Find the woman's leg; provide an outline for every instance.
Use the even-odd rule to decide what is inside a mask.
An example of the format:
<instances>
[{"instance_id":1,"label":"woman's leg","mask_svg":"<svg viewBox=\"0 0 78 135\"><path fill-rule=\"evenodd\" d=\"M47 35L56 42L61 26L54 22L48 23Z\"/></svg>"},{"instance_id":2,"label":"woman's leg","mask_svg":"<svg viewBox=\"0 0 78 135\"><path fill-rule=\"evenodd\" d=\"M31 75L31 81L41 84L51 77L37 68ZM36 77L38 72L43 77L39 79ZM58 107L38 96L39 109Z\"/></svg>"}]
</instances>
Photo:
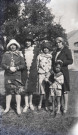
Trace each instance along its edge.
<instances>
[{"instance_id":1,"label":"woman's leg","mask_svg":"<svg viewBox=\"0 0 78 135\"><path fill-rule=\"evenodd\" d=\"M64 95L64 113L66 113L68 108L68 92L65 92Z\"/></svg>"},{"instance_id":2,"label":"woman's leg","mask_svg":"<svg viewBox=\"0 0 78 135\"><path fill-rule=\"evenodd\" d=\"M28 102L29 96L27 95L29 94L25 95L25 106L23 110L23 112L27 112L27 111L29 107L29 103Z\"/></svg>"},{"instance_id":3,"label":"woman's leg","mask_svg":"<svg viewBox=\"0 0 78 135\"><path fill-rule=\"evenodd\" d=\"M41 94L40 97L39 106L38 104L38 109L41 109L42 105L42 103L44 95Z\"/></svg>"},{"instance_id":4,"label":"woman's leg","mask_svg":"<svg viewBox=\"0 0 78 135\"><path fill-rule=\"evenodd\" d=\"M45 91L45 82L44 84L45 75L44 74L40 74L39 77L39 87L40 99L38 107L38 109L41 109L42 103L44 97Z\"/></svg>"},{"instance_id":5,"label":"woman's leg","mask_svg":"<svg viewBox=\"0 0 78 135\"><path fill-rule=\"evenodd\" d=\"M21 102L21 95L16 95L16 99L17 109L17 113L20 114L21 114L21 110L20 106Z\"/></svg>"},{"instance_id":6,"label":"woman's leg","mask_svg":"<svg viewBox=\"0 0 78 135\"><path fill-rule=\"evenodd\" d=\"M46 92L45 97L45 110L48 111L48 103L50 91L49 90L49 84L47 82L45 88L45 94Z\"/></svg>"},{"instance_id":7,"label":"woman's leg","mask_svg":"<svg viewBox=\"0 0 78 135\"><path fill-rule=\"evenodd\" d=\"M5 108L4 113L7 113L9 111L11 102L12 96L13 95L7 95L6 98L6 110Z\"/></svg>"},{"instance_id":8,"label":"woman's leg","mask_svg":"<svg viewBox=\"0 0 78 135\"><path fill-rule=\"evenodd\" d=\"M32 102L33 96L33 94L30 94L29 99L29 105L31 110L34 110L34 107Z\"/></svg>"}]
</instances>

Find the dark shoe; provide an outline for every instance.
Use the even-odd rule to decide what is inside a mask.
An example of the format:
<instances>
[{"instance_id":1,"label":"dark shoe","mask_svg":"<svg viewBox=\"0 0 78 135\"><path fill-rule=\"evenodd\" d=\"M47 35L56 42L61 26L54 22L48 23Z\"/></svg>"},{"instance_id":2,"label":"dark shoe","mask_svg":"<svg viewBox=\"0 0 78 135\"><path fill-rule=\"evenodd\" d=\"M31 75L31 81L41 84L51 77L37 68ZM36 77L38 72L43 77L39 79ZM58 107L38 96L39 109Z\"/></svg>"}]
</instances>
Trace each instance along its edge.
<instances>
[{"instance_id":1,"label":"dark shoe","mask_svg":"<svg viewBox=\"0 0 78 135\"><path fill-rule=\"evenodd\" d=\"M54 119L56 116L56 112L54 110L52 113L51 111L51 115Z\"/></svg>"},{"instance_id":2,"label":"dark shoe","mask_svg":"<svg viewBox=\"0 0 78 135\"><path fill-rule=\"evenodd\" d=\"M53 110L53 107L51 105L49 109L52 113Z\"/></svg>"}]
</instances>

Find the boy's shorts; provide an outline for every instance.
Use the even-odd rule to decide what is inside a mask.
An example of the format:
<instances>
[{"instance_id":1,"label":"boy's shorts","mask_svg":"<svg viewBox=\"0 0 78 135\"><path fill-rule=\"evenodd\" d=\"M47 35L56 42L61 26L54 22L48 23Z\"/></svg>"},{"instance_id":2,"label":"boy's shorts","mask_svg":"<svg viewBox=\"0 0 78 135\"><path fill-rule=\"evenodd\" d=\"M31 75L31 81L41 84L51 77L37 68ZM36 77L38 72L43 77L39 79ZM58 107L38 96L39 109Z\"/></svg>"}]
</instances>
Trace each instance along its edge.
<instances>
[{"instance_id":1,"label":"boy's shorts","mask_svg":"<svg viewBox=\"0 0 78 135\"><path fill-rule=\"evenodd\" d=\"M54 88L50 89L50 96L61 96L62 94L62 90L60 89L52 89Z\"/></svg>"}]
</instances>

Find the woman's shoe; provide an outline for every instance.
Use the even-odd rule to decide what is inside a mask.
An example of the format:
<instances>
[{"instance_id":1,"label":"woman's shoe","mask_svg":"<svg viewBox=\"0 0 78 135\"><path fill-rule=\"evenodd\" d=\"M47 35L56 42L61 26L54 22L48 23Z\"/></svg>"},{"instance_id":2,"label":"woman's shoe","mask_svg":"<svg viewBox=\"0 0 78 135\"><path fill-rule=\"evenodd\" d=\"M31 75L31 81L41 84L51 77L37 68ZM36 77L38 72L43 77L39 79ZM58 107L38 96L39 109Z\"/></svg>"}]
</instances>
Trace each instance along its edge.
<instances>
[{"instance_id":1,"label":"woman's shoe","mask_svg":"<svg viewBox=\"0 0 78 135\"><path fill-rule=\"evenodd\" d=\"M53 111L52 110L51 115L53 118L56 117L56 113L57 112Z\"/></svg>"},{"instance_id":2,"label":"woman's shoe","mask_svg":"<svg viewBox=\"0 0 78 135\"><path fill-rule=\"evenodd\" d=\"M49 108L50 111L53 111L53 107L51 105Z\"/></svg>"},{"instance_id":3,"label":"woman's shoe","mask_svg":"<svg viewBox=\"0 0 78 135\"><path fill-rule=\"evenodd\" d=\"M56 114L57 112L57 114L61 114L60 110L57 110Z\"/></svg>"},{"instance_id":4,"label":"woman's shoe","mask_svg":"<svg viewBox=\"0 0 78 135\"><path fill-rule=\"evenodd\" d=\"M25 106L23 110L23 113L26 113L29 107L30 106Z\"/></svg>"},{"instance_id":5,"label":"woman's shoe","mask_svg":"<svg viewBox=\"0 0 78 135\"><path fill-rule=\"evenodd\" d=\"M30 109L34 111L34 107L31 103L30 105Z\"/></svg>"},{"instance_id":6,"label":"woman's shoe","mask_svg":"<svg viewBox=\"0 0 78 135\"><path fill-rule=\"evenodd\" d=\"M48 111L48 107L45 107L45 110Z\"/></svg>"},{"instance_id":7,"label":"woman's shoe","mask_svg":"<svg viewBox=\"0 0 78 135\"><path fill-rule=\"evenodd\" d=\"M39 111L41 109L41 105L39 105L38 108Z\"/></svg>"},{"instance_id":8,"label":"woman's shoe","mask_svg":"<svg viewBox=\"0 0 78 135\"><path fill-rule=\"evenodd\" d=\"M3 113L3 115L8 113L10 110L11 109L5 109Z\"/></svg>"},{"instance_id":9,"label":"woman's shoe","mask_svg":"<svg viewBox=\"0 0 78 135\"><path fill-rule=\"evenodd\" d=\"M17 114L20 115L21 115L21 109L19 108L17 108Z\"/></svg>"},{"instance_id":10,"label":"woman's shoe","mask_svg":"<svg viewBox=\"0 0 78 135\"><path fill-rule=\"evenodd\" d=\"M67 113L67 111L68 110L64 109L63 113Z\"/></svg>"}]
</instances>

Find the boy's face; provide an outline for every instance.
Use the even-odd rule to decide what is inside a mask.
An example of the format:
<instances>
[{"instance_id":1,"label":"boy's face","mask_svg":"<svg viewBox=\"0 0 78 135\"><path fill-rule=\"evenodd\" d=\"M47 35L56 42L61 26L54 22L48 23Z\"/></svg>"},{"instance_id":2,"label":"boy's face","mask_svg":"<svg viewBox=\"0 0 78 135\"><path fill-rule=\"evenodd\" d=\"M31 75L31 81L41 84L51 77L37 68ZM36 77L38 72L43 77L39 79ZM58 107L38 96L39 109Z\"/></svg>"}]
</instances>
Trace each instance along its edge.
<instances>
[{"instance_id":1,"label":"boy's face","mask_svg":"<svg viewBox=\"0 0 78 135\"><path fill-rule=\"evenodd\" d=\"M55 68L56 73L60 72L61 68L62 67L58 64Z\"/></svg>"},{"instance_id":2,"label":"boy's face","mask_svg":"<svg viewBox=\"0 0 78 135\"><path fill-rule=\"evenodd\" d=\"M44 52L45 54L49 53L49 49L48 48L44 48Z\"/></svg>"}]
</instances>

